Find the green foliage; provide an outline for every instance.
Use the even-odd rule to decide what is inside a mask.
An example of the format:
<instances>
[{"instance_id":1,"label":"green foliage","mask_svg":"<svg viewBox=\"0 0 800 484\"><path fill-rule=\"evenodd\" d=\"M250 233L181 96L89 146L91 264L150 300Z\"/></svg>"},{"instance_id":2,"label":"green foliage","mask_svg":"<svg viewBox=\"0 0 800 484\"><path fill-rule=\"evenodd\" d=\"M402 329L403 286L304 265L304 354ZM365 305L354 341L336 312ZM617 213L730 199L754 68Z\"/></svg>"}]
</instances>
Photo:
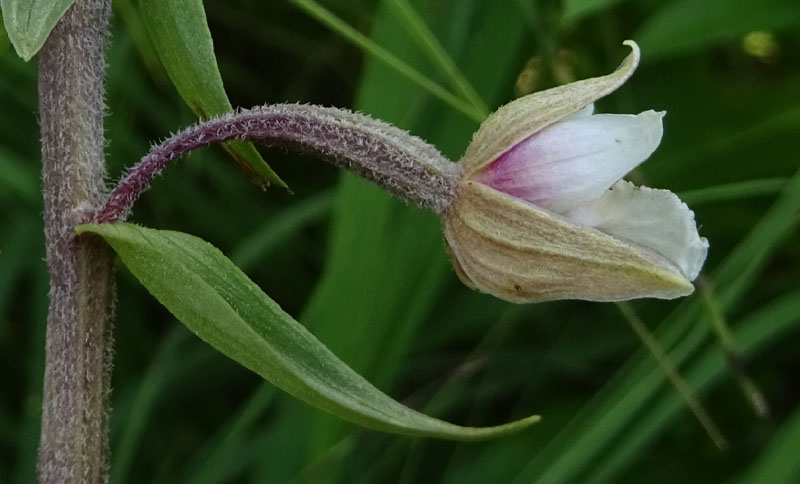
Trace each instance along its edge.
<instances>
[{"instance_id":1,"label":"green foliage","mask_svg":"<svg viewBox=\"0 0 800 484\"><path fill-rule=\"evenodd\" d=\"M455 76L463 78L492 110L516 94L610 71L625 54L622 39L643 40L643 65L625 87L597 105L600 113L666 109L663 146L632 176L643 184L678 191L692 207L712 249L704 272L749 370L773 411L766 421L755 417L716 343L700 293L680 302L638 301L630 305L650 328L726 437L730 450L719 453L612 305L571 302L514 307L464 288L448 267L438 219L397 202L362 181L341 175L310 158L271 150L268 159L297 194L256 190L214 150L200 151L166 170L134 208L134 220L147 226L193 233L221 248L276 302L372 384L418 411L474 426L487 426L537 412L544 418L530 430L488 442L465 443L411 438L368 431L302 404L223 356L177 323L123 267L119 271L112 423L112 482L467 483L548 481L591 482L794 482L797 478L798 380L800 328L797 125L800 116L800 35L791 2L576 1L543 2L325 0L317 2L342 23L468 106L472 106ZM351 107L391 121L434 143L453 160L460 156L477 124L371 50L332 30L290 2L205 1L218 67L233 105L296 101ZM8 54L0 57L0 363L0 473L11 483L32 483L37 444L47 286L40 218L35 66ZM135 34L139 10L120 0L109 51L107 151L113 179L145 153L150 143L195 121L147 49L148 37ZM754 29L769 48L766 52L748 51L745 43Z\"/></svg>"},{"instance_id":2,"label":"green foliage","mask_svg":"<svg viewBox=\"0 0 800 484\"><path fill-rule=\"evenodd\" d=\"M139 10L153 46L170 78L187 105L203 120L231 111L232 107L224 90L222 78L218 69L211 36L208 27L202 0L141 0ZM285 187L284 183L266 163L251 143L232 141L223 145L237 163L256 183L266 186L272 183Z\"/></svg>"},{"instance_id":3,"label":"green foliage","mask_svg":"<svg viewBox=\"0 0 800 484\"><path fill-rule=\"evenodd\" d=\"M104 238L118 254L122 262L150 293L193 332L222 353L303 401L368 428L407 435L469 440L489 439L517 431L537 421L538 416L491 428L469 428L452 425L411 410L382 393L343 363L300 324L285 312L216 248L199 238L183 233L150 229L129 224L82 225L77 228L78 233L94 233Z\"/></svg>"},{"instance_id":4,"label":"green foliage","mask_svg":"<svg viewBox=\"0 0 800 484\"><path fill-rule=\"evenodd\" d=\"M443 101L475 120L480 121L485 115L483 106L470 105L457 97L439 85L380 46L370 39L348 25L329 11L313 0L290 0L295 4L369 54L380 60L407 78ZM430 39L424 39L423 42L426 47L436 47L430 45Z\"/></svg>"},{"instance_id":5,"label":"green foliage","mask_svg":"<svg viewBox=\"0 0 800 484\"><path fill-rule=\"evenodd\" d=\"M39 187L36 181L35 172L24 161L19 159L12 153L0 146L0 200L6 203L10 203L19 198L28 201L36 200L39 196Z\"/></svg>"},{"instance_id":6,"label":"green foliage","mask_svg":"<svg viewBox=\"0 0 800 484\"><path fill-rule=\"evenodd\" d=\"M3 18L8 38L19 56L28 61L37 53L44 43L55 25L75 0L1 0L0 5L3 12Z\"/></svg>"},{"instance_id":7,"label":"green foliage","mask_svg":"<svg viewBox=\"0 0 800 484\"><path fill-rule=\"evenodd\" d=\"M780 32L800 26L800 10L795 0L680 0L667 3L646 22L634 37L648 55L649 61L711 47L738 38L752 31L762 30L774 32Z\"/></svg>"},{"instance_id":8,"label":"green foliage","mask_svg":"<svg viewBox=\"0 0 800 484\"><path fill-rule=\"evenodd\" d=\"M452 59L414 8L405 0L387 0L386 3L399 22L403 25L409 35L430 59L433 65L439 69L443 75L447 77L454 89L460 92L461 96L473 105L478 114L485 118L489 113L488 108L483 100L460 71Z\"/></svg>"},{"instance_id":9,"label":"green foliage","mask_svg":"<svg viewBox=\"0 0 800 484\"><path fill-rule=\"evenodd\" d=\"M566 20L575 20L608 8L624 0L564 0L563 17Z\"/></svg>"},{"instance_id":10,"label":"green foliage","mask_svg":"<svg viewBox=\"0 0 800 484\"><path fill-rule=\"evenodd\" d=\"M7 33L5 27L2 14L2 10L0 10L0 56L6 51L10 44Z\"/></svg>"},{"instance_id":11,"label":"green foliage","mask_svg":"<svg viewBox=\"0 0 800 484\"><path fill-rule=\"evenodd\" d=\"M797 410L786 423L784 427L776 434L769 446L765 448L750 470L739 480L742 484L759 482L774 484L793 483L800 479L800 463L795 457L795 451L800 443L800 414ZM793 310L797 311L796 304ZM800 297L799 293L794 297Z\"/></svg>"},{"instance_id":12,"label":"green foliage","mask_svg":"<svg viewBox=\"0 0 800 484\"><path fill-rule=\"evenodd\" d=\"M664 383L662 379L653 377L651 357L643 350L630 359L605 389L605 394L584 406L584 413L570 430L561 434L549 449L538 456L520 477L519 482L535 482L550 483L569 482L583 473L589 476L587 467L603 452L610 453L599 465L613 468L614 459L621 453L628 458L640 450L653 435L654 414L650 413L646 419L638 418L640 412ZM738 302L765 260L780 241L795 229L800 219L800 171L783 191L783 195L713 274L713 284L718 287L719 301L724 310L728 310ZM661 343L666 347L673 347L670 357L677 365L693 356L704 341L703 320L707 316L700 311L698 299L689 299L665 321L660 331ZM625 437L621 445L611 445L624 433ZM693 328L701 328L703 333L693 335ZM659 423L665 426L666 419ZM607 473L615 472L603 469Z\"/></svg>"},{"instance_id":13,"label":"green foliage","mask_svg":"<svg viewBox=\"0 0 800 484\"><path fill-rule=\"evenodd\" d=\"M702 205L708 203L735 200L752 197L757 197L767 195L773 195L781 191L788 181L784 178L769 178L765 179L750 180L715 186L684 192L680 194L680 198L686 203L692 206Z\"/></svg>"}]
</instances>

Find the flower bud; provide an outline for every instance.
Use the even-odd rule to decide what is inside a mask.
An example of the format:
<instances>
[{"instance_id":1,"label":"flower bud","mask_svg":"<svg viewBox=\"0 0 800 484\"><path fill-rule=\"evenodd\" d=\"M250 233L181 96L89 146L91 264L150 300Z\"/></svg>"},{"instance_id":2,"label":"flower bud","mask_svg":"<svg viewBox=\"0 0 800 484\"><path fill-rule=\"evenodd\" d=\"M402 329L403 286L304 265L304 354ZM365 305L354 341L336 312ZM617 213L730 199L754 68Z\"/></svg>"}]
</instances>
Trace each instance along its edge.
<instances>
[{"instance_id":1,"label":"flower bud","mask_svg":"<svg viewBox=\"0 0 800 484\"><path fill-rule=\"evenodd\" d=\"M593 102L618 88L629 78L639 62L639 49L634 42L626 41L633 51L616 71L609 75L580 81L520 98L497 110L479 127L461 162L462 172L455 198L443 217L449 250L460 278L470 286L512 302L529 302L570 298L598 301L616 301L640 297L673 298L693 293L692 285L706 257L708 242L698 235L693 212L670 191L636 187L620 178L650 156L661 141L663 113L647 111L637 115L593 115Z\"/></svg>"}]
</instances>

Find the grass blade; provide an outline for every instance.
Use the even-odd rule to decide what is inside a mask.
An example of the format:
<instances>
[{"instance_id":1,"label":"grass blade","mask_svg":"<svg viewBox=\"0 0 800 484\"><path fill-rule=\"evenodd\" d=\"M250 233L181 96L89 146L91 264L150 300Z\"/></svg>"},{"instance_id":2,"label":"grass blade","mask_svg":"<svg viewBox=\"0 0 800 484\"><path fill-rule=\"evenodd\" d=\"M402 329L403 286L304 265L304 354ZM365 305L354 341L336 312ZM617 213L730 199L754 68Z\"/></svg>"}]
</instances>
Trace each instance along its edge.
<instances>
[{"instance_id":1,"label":"grass blade","mask_svg":"<svg viewBox=\"0 0 800 484\"><path fill-rule=\"evenodd\" d=\"M780 484L789 484L796 483L800 478L800 461L797 457L796 451L800 446L800 410L795 410L790 419L782 424L777 433L770 442L768 447L763 450L758 458L742 478L737 481L741 484L759 483Z\"/></svg>"},{"instance_id":2,"label":"grass blade","mask_svg":"<svg viewBox=\"0 0 800 484\"><path fill-rule=\"evenodd\" d=\"M350 26L332 13L313 0L289 0L295 5L370 55L383 62L439 99L476 122L480 122L485 118L482 113L403 61L398 58L376 43Z\"/></svg>"},{"instance_id":3,"label":"grass blade","mask_svg":"<svg viewBox=\"0 0 800 484\"><path fill-rule=\"evenodd\" d=\"M800 291L795 290L779 297L742 319L735 327L734 335L744 353L753 358L766 351L769 347L797 334L800 320ZM597 484L620 481L619 476L627 464L631 463L634 457L648 450L648 446L681 414L682 402L674 395L670 395L651 408L646 417L641 419L636 427L625 434L625 438L616 442L612 450L593 470L587 484ZM691 387L701 394L707 394L712 388L725 380L729 375L728 365L716 346L709 345L695 362L686 369L686 377ZM742 482L763 483L772 483L777 481L755 479ZM774 463L779 466L788 462ZM791 459L794 465L797 459Z\"/></svg>"},{"instance_id":4,"label":"grass blade","mask_svg":"<svg viewBox=\"0 0 800 484\"><path fill-rule=\"evenodd\" d=\"M273 218L251 232L248 237L240 241L232 251L231 260L245 272L260 260L266 259L279 245L289 240L299 231L310 223L321 218L330 211L333 203L333 194L329 192L321 192L295 204L279 213Z\"/></svg>"},{"instance_id":5,"label":"grass blade","mask_svg":"<svg viewBox=\"0 0 800 484\"><path fill-rule=\"evenodd\" d=\"M241 465L243 461L243 449L247 435L258 419L269 407L273 400L275 393L275 387L263 382L227 425L222 426L219 430L197 454L190 466L190 470L179 482L190 482L196 484L207 484L227 482Z\"/></svg>"},{"instance_id":6,"label":"grass blade","mask_svg":"<svg viewBox=\"0 0 800 484\"><path fill-rule=\"evenodd\" d=\"M540 482L557 483L570 481L585 470L610 442L618 437L661 387L661 381L652 379L649 357L641 352L630 360L585 408L518 476L515 482ZM794 175L770 210L712 275L721 308L730 311L755 280L755 276L778 245L797 225L800 214L800 171ZM679 365L698 350L707 336L705 326L698 323L703 314L699 299L693 298L684 302L657 333L661 345L670 349L669 356L675 365Z\"/></svg>"},{"instance_id":7,"label":"grass blade","mask_svg":"<svg viewBox=\"0 0 800 484\"><path fill-rule=\"evenodd\" d=\"M139 11L151 41L161 60L163 66L177 90L188 106L203 120L232 111L232 106L225 91L214 51L212 38L208 26L202 0L141 0ZM252 144L239 141L231 141L222 145L244 172L262 187L273 183L283 187L287 186L266 163Z\"/></svg>"},{"instance_id":8,"label":"grass blade","mask_svg":"<svg viewBox=\"0 0 800 484\"><path fill-rule=\"evenodd\" d=\"M769 178L737 182L681 192L679 196L688 206L697 206L705 204L774 195L780 192L787 184L789 178L778 177L773 178Z\"/></svg>"},{"instance_id":9,"label":"grass blade","mask_svg":"<svg viewBox=\"0 0 800 484\"><path fill-rule=\"evenodd\" d=\"M655 338L646 327L629 303L621 302L616 305L623 317L640 340L656 360L660 368L705 430L708 436L719 450L725 450L728 446L727 441L694 392L677 370Z\"/></svg>"},{"instance_id":10,"label":"grass blade","mask_svg":"<svg viewBox=\"0 0 800 484\"><path fill-rule=\"evenodd\" d=\"M412 38L440 71L461 94L484 118L489 115L489 108L443 47L414 8L405 0L384 0L387 5L408 32Z\"/></svg>"}]
</instances>

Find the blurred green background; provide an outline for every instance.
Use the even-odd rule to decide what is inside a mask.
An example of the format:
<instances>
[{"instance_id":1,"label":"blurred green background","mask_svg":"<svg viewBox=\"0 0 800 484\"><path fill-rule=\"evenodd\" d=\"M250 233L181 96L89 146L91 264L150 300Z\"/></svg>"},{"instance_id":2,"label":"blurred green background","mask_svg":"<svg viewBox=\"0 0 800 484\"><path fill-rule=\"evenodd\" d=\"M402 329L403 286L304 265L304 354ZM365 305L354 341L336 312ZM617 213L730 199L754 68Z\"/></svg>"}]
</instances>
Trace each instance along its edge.
<instances>
[{"instance_id":1,"label":"blurred green background","mask_svg":"<svg viewBox=\"0 0 800 484\"><path fill-rule=\"evenodd\" d=\"M629 37L640 43L644 62L628 85L598 104L599 111L633 113L652 108L667 111L663 146L630 177L641 184L678 191L692 208L711 248L703 276L709 288L681 301L636 301L631 305L666 348L729 442L725 452L717 449L613 305L577 301L515 306L470 291L459 283L447 261L438 220L312 158L275 151L261 153L294 191L261 191L247 181L219 148L204 150L167 169L135 207L133 220L151 227L186 231L209 240L233 259L269 294L342 358L380 388L410 406L457 423L486 426L540 412L543 422L513 437L477 444L412 439L359 430L278 392L192 336L120 267L112 421L112 482L421 483L800 482L800 233L800 4L795 0L433 0L409 2L491 110L521 94L611 71L629 50L620 44ZM293 100L353 108L392 122L432 142L455 161L463 152L477 124L315 20L291 1L206 0L205 5L223 79L234 107ZM24 63L0 40L0 482L33 483L40 411L47 284L41 216L35 61ZM108 50L108 163L112 180L146 153L150 144L195 121L166 76L148 40L135 0L115 0L111 43ZM434 81L455 90L421 46L420 33L408 28L394 0L325 0L323 6ZM716 311L728 321L751 375L771 407L769 418L758 418L729 367L710 325Z\"/></svg>"}]
</instances>

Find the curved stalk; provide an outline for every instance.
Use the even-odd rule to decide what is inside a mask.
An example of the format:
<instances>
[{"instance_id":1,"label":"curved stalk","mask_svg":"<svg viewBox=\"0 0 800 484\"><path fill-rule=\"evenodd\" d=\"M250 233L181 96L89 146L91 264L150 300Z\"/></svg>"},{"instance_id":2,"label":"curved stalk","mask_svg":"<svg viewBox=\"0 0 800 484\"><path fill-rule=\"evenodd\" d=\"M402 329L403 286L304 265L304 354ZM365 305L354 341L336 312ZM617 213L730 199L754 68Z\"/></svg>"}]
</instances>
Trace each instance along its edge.
<instances>
[{"instance_id":1,"label":"curved stalk","mask_svg":"<svg viewBox=\"0 0 800 484\"><path fill-rule=\"evenodd\" d=\"M130 170L113 191L105 205L90 218L97 223L121 221L126 217L135 201L150 182L165 166L182 155L197 148L234 139L238 139L298 150L320 156L335 165L349 170L375 183L401 199L441 213L445 211L454 197L460 166L449 161L433 146L403 130L365 115L341 109L299 104L275 104L239 111L195 125L161 143Z\"/></svg>"}]
</instances>

